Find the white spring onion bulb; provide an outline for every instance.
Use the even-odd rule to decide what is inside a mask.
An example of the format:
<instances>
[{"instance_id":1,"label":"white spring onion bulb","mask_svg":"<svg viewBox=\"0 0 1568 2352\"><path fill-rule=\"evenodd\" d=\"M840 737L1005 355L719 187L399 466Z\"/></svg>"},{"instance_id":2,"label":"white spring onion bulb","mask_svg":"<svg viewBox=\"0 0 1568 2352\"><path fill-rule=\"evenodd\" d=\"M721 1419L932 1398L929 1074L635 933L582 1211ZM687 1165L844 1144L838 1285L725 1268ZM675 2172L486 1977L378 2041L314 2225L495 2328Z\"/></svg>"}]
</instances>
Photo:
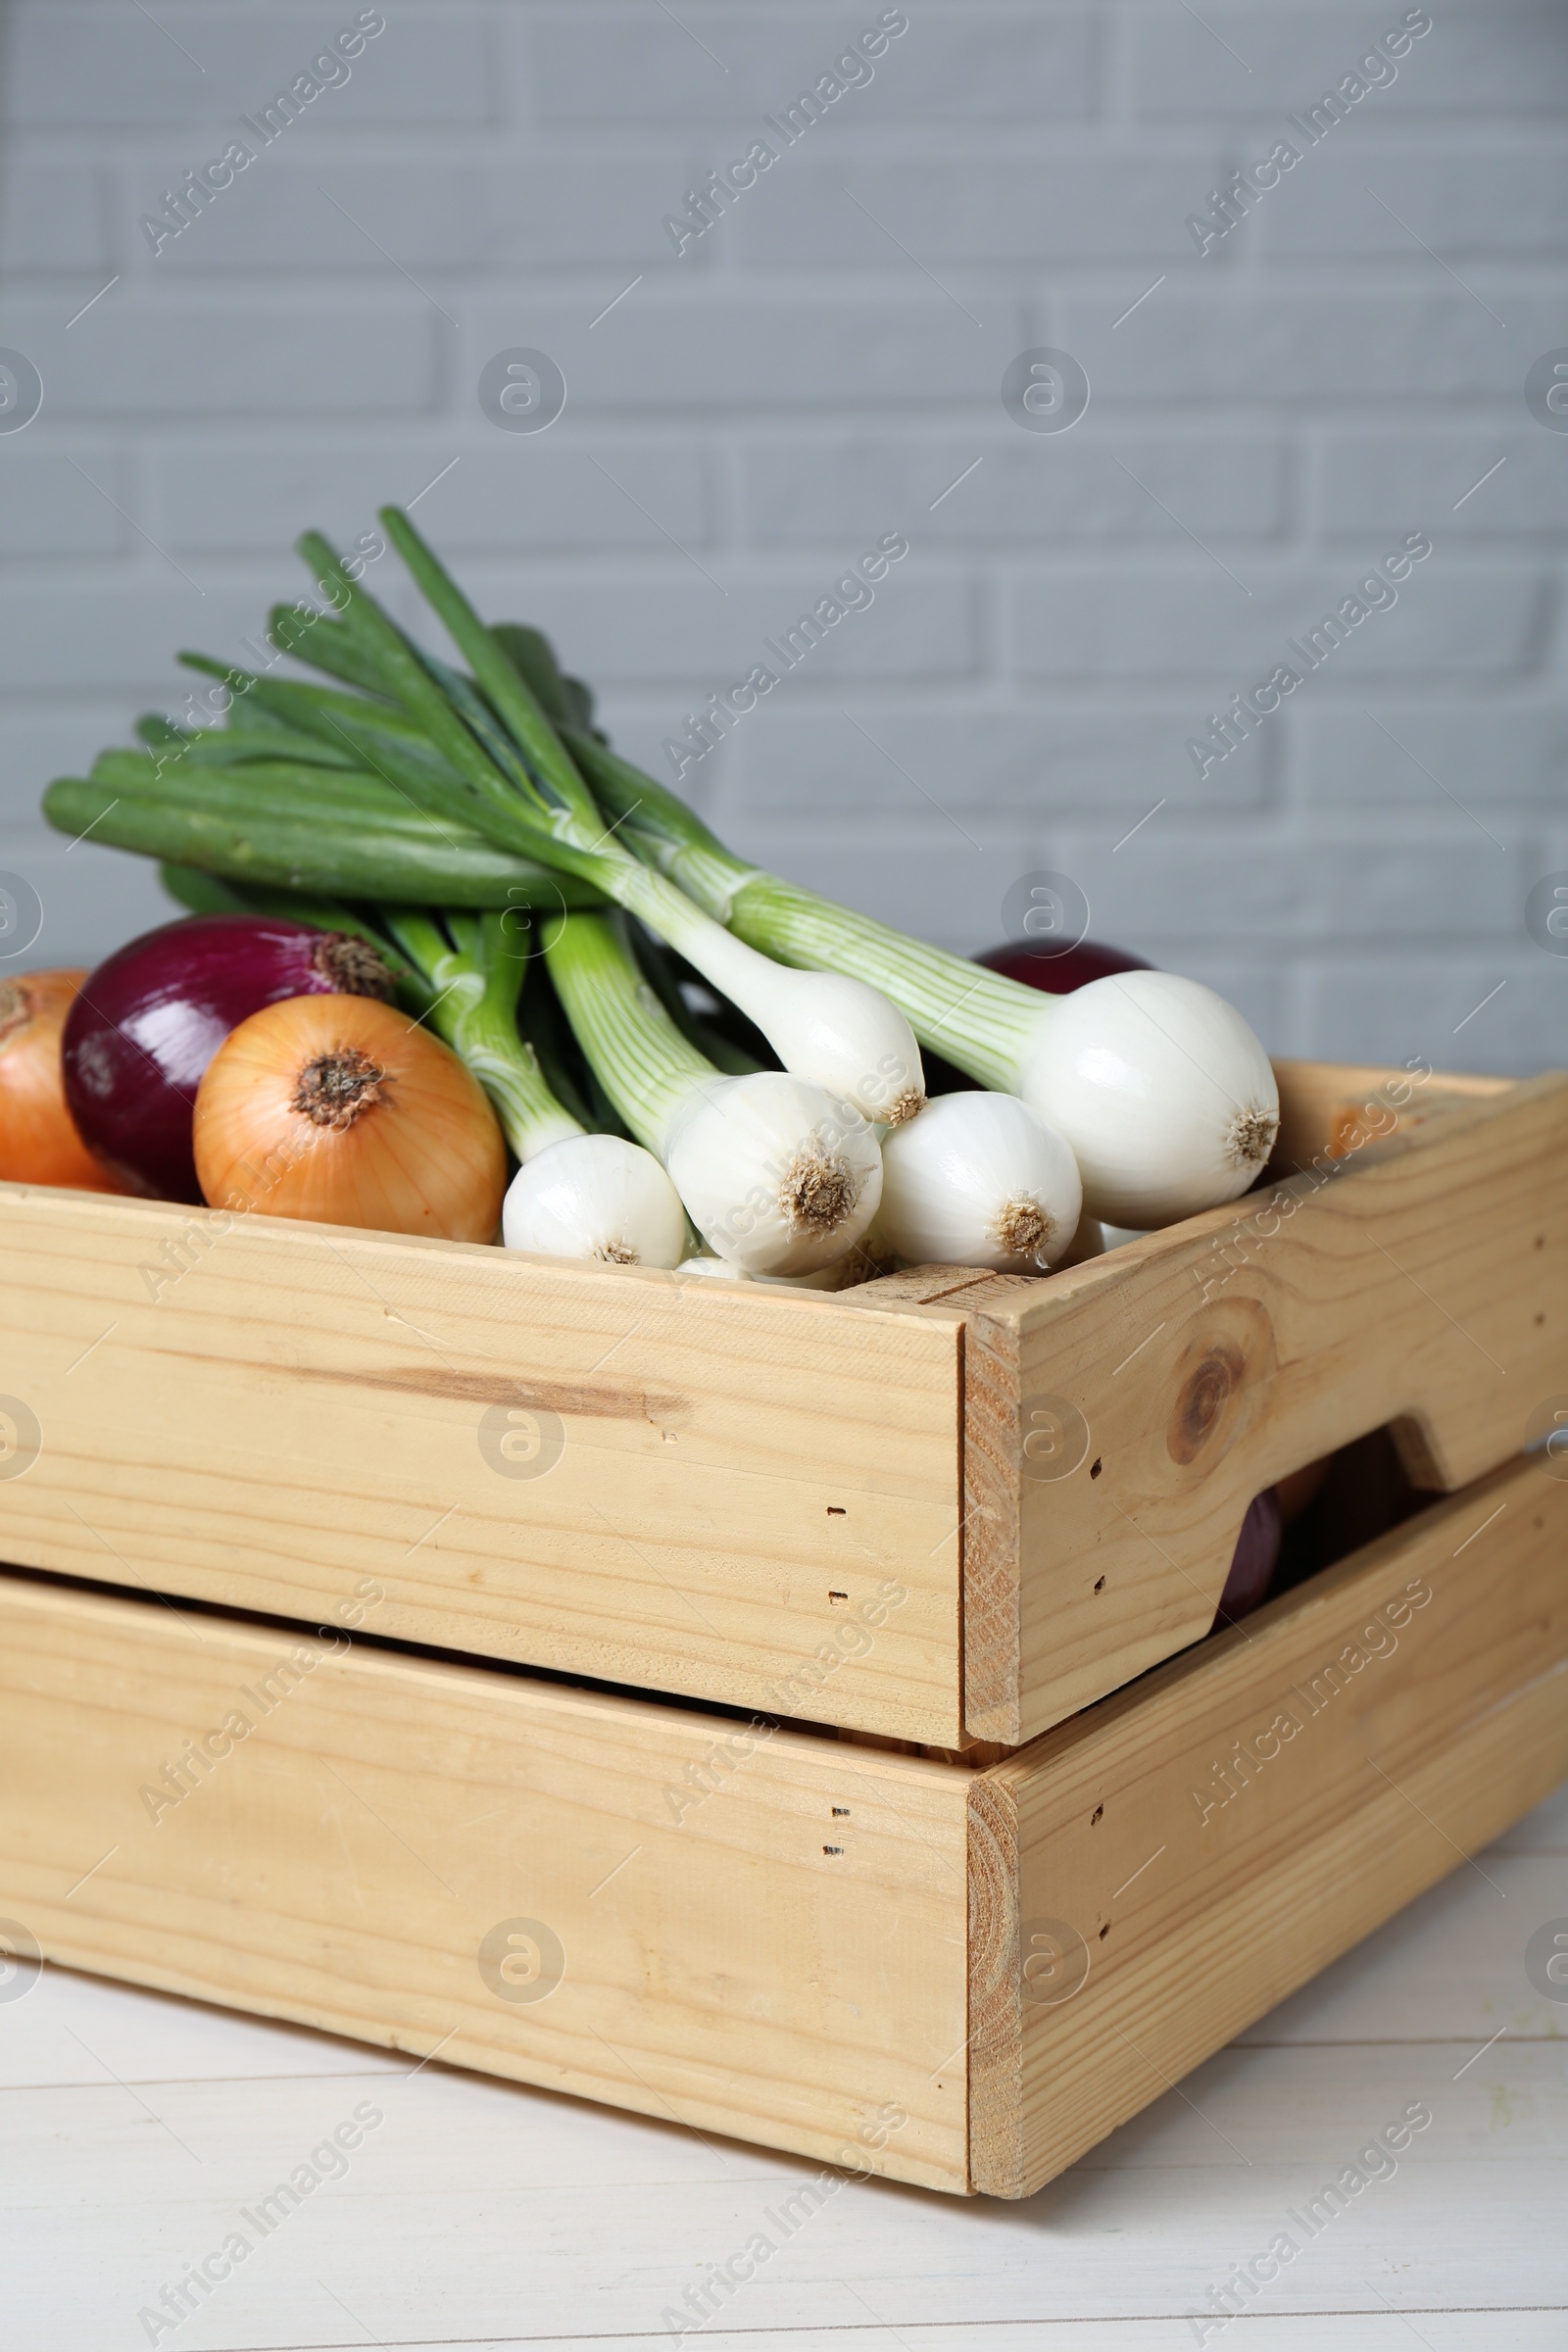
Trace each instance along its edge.
<instances>
[{"instance_id":1,"label":"white spring onion bulb","mask_svg":"<svg viewBox=\"0 0 1568 2352\"><path fill-rule=\"evenodd\" d=\"M514 1177L503 1203L503 1240L507 1248L545 1255L671 1269L681 1261L689 1239L685 1211L673 1183L653 1154L625 1139L606 1134L582 1134L553 1144L527 1161Z\"/></svg>"},{"instance_id":2,"label":"white spring onion bulb","mask_svg":"<svg viewBox=\"0 0 1568 2352\"><path fill-rule=\"evenodd\" d=\"M918 1045L904 1013L875 985L839 973L795 970L776 962L728 932L663 877L623 857L606 869L604 887L691 963L760 1030L787 1070L850 1104L864 1118L894 1126L913 1116L925 1099L923 1071Z\"/></svg>"},{"instance_id":3,"label":"white spring onion bulb","mask_svg":"<svg viewBox=\"0 0 1568 2352\"><path fill-rule=\"evenodd\" d=\"M1066 1138L1080 1165L1087 1214L1117 1226L1158 1227L1237 1197L1264 1166L1278 1129L1277 1090L1263 1048L1236 1010L1200 983L1141 970L1111 975L1056 1000L916 940L736 859L677 796L592 739L568 729L572 748L605 809L638 850L733 932L760 950L797 967L850 973L874 984L897 1004L919 1038L987 1087L1020 1096Z\"/></svg>"},{"instance_id":4,"label":"white spring onion bulb","mask_svg":"<svg viewBox=\"0 0 1568 2352\"><path fill-rule=\"evenodd\" d=\"M845 1261L839 1260L808 1274L789 1277L753 1275L740 1265L706 1252L684 1260L678 1269L681 1274L769 1287L829 1292L849 1286Z\"/></svg>"},{"instance_id":5,"label":"white spring onion bulb","mask_svg":"<svg viewBox=\"0 0 1568 2352\"><path fill-rule=\"evenodd\" d=\"M710 1252L703 1252L684 1259L677 1268L681 1275L751 1283L757 1279L740 1266Z\"/></svg>"},{"instance_id":6,"label":"white spring onion bulb","mask_svg":"<svg viewBox=\"0 0 1568 2352\"><path fill-rule=\"evenodd\" d=\"M881 1196L882 1162L875 1132L854 1107L796 1075L777 1070L723 1077L679 1029L640 974L618 917L572 912L562 918L546 945L546 961L574 1033L617 1113L636 1137L662 1161L695 1225L715 1253L759 1276L808 1273L844 1255L867 1228Z\"/></svg>"},{"instance_id":7,"label":"white spring onion bulb","mask_svg":"<svg viewBox=\"0 0 1568 2352\"><path fill-rule=\"evenodd\" d=\"M863 1118L895 1127L914 1116L926 1097L919 1049L904 1014L879 991L863 981L839 974L796 971L765 958L693 909L696 919L675 946L760 1029L787 1071L822 1088L835 1099L849 1102Z\"/></svg>"},{"instance_id":8,"label":"white spring onion bulb","mask_svg":"<svg viewBox=\"0 0 1568 2352\"><path fill-rule=\"evenodd\" d=\"M1079 1223L1083 1190L1072 1152L1058 1134L1012 1095L964 1092L934 1098L913 1121L888 1134L883 1142L884 1183L875 1240L906 1262L982 1266L1034 1274L1056 1262L1069 1248Z\"/></svg>"},{"instance_id":9,"label":"white spring onion bulb","mask_svg":"<svg viewBox=\"0 0 1568 2352\"><path fill-rule=\"evenodd\" d=\"M757 1278L763 1286L831 1293L858 1286L868 1277L863 1267L858 1263L858 1252L852 1249L849 1252L808 1273L790 1276L769 1276Z\"/></svg>"},{"instance_id":10,"label":"white spring onion bulb","mask_svg":"<svg viewBox=\"0 0 1568 2352\"><path fill-rule=\"evenodd\" d=\"M1245 1193L1269 1157L1279 1125L1277 1083L1262 1045L1236 1009L1213 991L1192 980L1156 971L1137 970L1107 976L1047 1004L1020 1058L1020 1094L1067 1137L1079 1163L1087 1206L1104 1222L1143 1229L1160 1227Z\"/></svg>"},{"instance_id":11,"label":"white spring onion bulb","mask_svg":"<svg viewBox=\"0 0 1568 2352\"><path fill-rule=\"evenodd\" d=\"M787 1072L766 1071L736 1077L711 1076L690 1084L666 1128L662 1149L671 1177L697 1227L715 1253L757 1276L808 1274L841 1258L868 1227L882 1196L883 1162L874 1130L847 1103L834 1105L822 1090Z\"/></svg>"}]
</instances>

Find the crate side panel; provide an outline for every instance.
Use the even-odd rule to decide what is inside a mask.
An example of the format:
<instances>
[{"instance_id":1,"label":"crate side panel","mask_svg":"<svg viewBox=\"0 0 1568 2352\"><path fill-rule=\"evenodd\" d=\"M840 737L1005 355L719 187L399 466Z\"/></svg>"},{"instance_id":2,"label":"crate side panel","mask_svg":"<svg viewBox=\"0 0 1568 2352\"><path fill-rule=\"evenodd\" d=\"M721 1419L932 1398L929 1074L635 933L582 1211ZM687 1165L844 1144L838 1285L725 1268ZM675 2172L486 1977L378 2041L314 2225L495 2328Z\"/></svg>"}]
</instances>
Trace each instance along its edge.
<instances>
[{"instance_id":1,"label":"crate side panel","mask_svg":"<svg viewBox=\"0 0 1568 2352\"><path fill-rule=\"evenodd\" d=\"M1026 2195L1530 1807L1568 1772L1568 1487L1522 1461L1433 1509L1188 1659L1173 1663L984 1776L1004 1783L1017 1809L1019 1951L1013 2030L1021 2065L1022 2117L975 2132L974 2184ZM1009 2039L1000 2016L992 2033L1000 2063Z\"/></svg>"},{"instance_id":2,"label":"crate side panel","mask_svg":"<svg viewBox=\"0 0 1568 2352\"><path fill-rule=\"evenodd\" d=\"M975 1318L971 1347L1000 1325L1005 1341L985 1346L990 1363L1015 1351L1019 1426L1070 1426L1073 1447L1033 1466L1018 1455L1020 1695L1015 1710L969 1708L971 1738L1029 1739L1202 1636L1210 1627L1247 1504L1264 1486L1370 1430L1392 1422L1425 1482L1453 1492L1522 1449L1531 1408L1568 1384L1568 1196L1560 1177L1568 1143L1568 1079L1552 1075L1448 1111L1409 1143L1399 1137L1052 1279L1022 1307L989 1306ZM982 1596L973 1579L965 1601L972 1618Z\"/></svg>"},{"instance_id":3,"label":"crate side panel","mask_svg":"<svg viewBox=\"0 0 1568 2352\"><path fill-rule=\"evenodd\" d=\"M374 1633L950 1745L958 1730L959 1316L937 1311L843 1314L831 1299L639 1272L562 1266L484 1250L0 1187L0 1389L34 1415L42 1449L25 1474L0 1480L0 1557L99 1580L166 1589L312 1622L337 1623L371 1582Z\"/></svg>"},{"instance_id":4,"label":"crate side panel","mask_svg":"<svg viewBox=\"0 0 1568 2352\"><path fill-rule=\"evenodd\" d=\"M965 2186L963 1775L912 1758L783 1732L760 1738L726 1719L531 1683L522 1677L291 1639L275 1631L0 1577L0 1904L59 1962L441 2059L953 2191Z\"/></svg>"}]
</instances>

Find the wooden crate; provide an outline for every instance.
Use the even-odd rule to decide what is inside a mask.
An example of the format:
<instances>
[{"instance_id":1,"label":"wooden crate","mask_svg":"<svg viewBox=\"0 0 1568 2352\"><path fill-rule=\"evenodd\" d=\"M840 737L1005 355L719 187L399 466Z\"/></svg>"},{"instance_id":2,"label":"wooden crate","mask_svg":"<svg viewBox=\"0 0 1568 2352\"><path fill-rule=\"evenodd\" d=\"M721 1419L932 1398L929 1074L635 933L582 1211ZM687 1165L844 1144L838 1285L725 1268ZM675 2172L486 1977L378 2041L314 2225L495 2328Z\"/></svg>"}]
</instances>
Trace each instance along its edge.
<instances>
[{"instance_id":1,"label":"wooden crate","mask_svg":"<svg viewBox=\"0 0 1568 2352\"><path fill-rule=\"evenodd\" d=\"M561 1684L14 1574L0 1583L0 1936L52 1960L573 2093L947 2191L1024 2196L1539 1799L1568 1767L1568 1490L1536 1461L1511 1464L989 1769Z\"/></svg>"},{"instance_id":2,"label":"wooden crate","mask_svg":"<svg viewBox=\"0 0 1568 2352\"><path fill-rule=\"evenodd\" d=\"M1566 1388L1568 1078L1467 1080L1283 1063L1285 1175L1273 1189L1039 1282L929 1268L831 1298L521 1258L500 1251L91 1196L0 1188L0 1558L79 1577L160 1589L310 1623L363 1622L382 1636L960 1750L1020 1744L1200 1638L1209 1627L1248 1500L1271 1481L1388 1422L1418 1484L1451 1492L1518 1452L1535 1403Z\"/></svg>"}]
</instances>

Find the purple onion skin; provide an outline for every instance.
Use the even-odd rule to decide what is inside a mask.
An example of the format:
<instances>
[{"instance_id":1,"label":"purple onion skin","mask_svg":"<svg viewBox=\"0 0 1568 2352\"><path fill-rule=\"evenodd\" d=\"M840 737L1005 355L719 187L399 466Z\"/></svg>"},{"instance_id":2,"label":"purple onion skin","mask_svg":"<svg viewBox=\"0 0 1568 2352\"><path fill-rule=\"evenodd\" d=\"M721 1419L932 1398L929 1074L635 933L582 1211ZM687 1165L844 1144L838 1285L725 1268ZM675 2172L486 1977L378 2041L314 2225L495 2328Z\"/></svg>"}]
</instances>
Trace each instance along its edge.
<instances>
[{"instance_id":1,"label":"purple onion skin","mask_svg":"<svg viewBox=\"0 0 1568 2352\"><path fill-rule=\"evenodd\" d=\"M364 943L287 920L240 913L193 916L172 922L118 950L91 974L72 1007L63 1036L64 1088L71 1112L93 1154L126 1189L146 1197L201 1204L192 1150L193 1113L199 1079L232 1028L265 1005L308 993L391 993L384 967Z\"/></svg>"},{"instance_id":2,"label":"purple onion skin","mask_svg":"<svg viewBox=\"0 0 1568 2352\"><path fill-rule=\"evenodd\" d=\"M1097 979L1127 970L1151 968L1145 959L1115 948L1087 940L1068 950L1047 954L1013 942L979 954L971 959L1000 974L1047 993L1067 994Z\"/></svg>"},{"instance_id":3,"label":"purple onion skin","mask_svg":"<svg viewBox=\"0 0 1568 2352\"><path fill-rule=\"evenodd\" d=\"M1275 1492L1270 1488L1257 1494L1250 1504L1240 1532L1216 1617L1216 1624L1221 1626L1249 1615L1266 1599L1279 1559L1284 1525Z\"/></svg>"}]
</instances>

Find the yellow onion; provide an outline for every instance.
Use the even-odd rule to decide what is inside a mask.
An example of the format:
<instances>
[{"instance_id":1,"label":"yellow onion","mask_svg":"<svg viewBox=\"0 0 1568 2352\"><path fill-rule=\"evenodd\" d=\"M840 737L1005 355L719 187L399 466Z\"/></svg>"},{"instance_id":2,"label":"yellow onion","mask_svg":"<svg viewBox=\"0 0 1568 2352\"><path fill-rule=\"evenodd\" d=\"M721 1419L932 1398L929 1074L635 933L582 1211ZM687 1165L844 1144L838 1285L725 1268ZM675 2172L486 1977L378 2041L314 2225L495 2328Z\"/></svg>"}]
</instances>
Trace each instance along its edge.
<instances>
[{"instance_id":1,"label":"yellow onion","mask_svg":"<svg viewBox=\"0 0 1568 2352\"><path fill-rule=\"evenodd\" d=\"M87 974L78 968L31 972L0 981L0 1180L108 1192L122 1189L92 1155L76 1128L65 1098L61 1043L65 1020Z\"/></svg>"},{"instance_id":2,"label":"yellow onion","mask_svg":"<svg viewBox=\"0 0 1568 2352\"><path fill-rule=\"evenodd\" d=\"M506 1179L506 1152L499 1125L481 1088L453 1054L406 1015L373 998L313 994L272 1004L238 1024L201 1077L194 1117L194 1158L204 1198L215 1207L399 1233L487 1242L496 1236Z\"/></svg>"}]
</instances>

